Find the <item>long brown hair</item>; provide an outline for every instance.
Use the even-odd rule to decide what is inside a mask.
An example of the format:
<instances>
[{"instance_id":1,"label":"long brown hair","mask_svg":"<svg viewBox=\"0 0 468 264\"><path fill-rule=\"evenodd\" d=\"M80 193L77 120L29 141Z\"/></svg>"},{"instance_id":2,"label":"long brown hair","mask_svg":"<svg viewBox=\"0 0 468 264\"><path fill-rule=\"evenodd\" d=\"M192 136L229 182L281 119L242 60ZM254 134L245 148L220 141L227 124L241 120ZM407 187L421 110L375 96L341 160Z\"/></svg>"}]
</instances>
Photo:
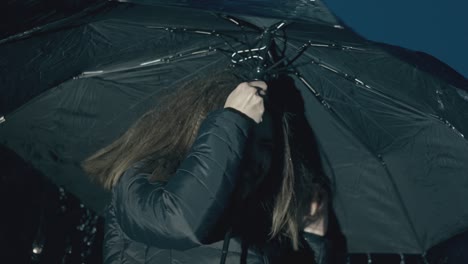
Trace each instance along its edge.
<instances>
[{"instance_id":1,"label":"long brown hair","mask_svg":"<svg viewBox=\"0 0 468 264\"><path fill-rule=\"evenodd\" d=\"M222 108L229 93L243 80L231 69L224 69L205 76L199 76L182 84L162 100L158 107L146 113L119 138L109 145L98 151L83 162L82 166L92 179L109 189L113 187L125 170L138 161L145 160L145 169L152 173L149 181L167 181L177 168L193 143L201 122L210 111ZM298 91L294 87L294 81L287 77L270 83L266 108L274 117L278 131L275 136L276 146L275 156L280 157L279 177L271 191L270 208L271 225L270 238L279 237L288 237L296 251L299 247L299 235L303 216L308 213L312 198L318 193L327 193L327 184L321 166L312 131L305 118L302 99Z\"/></svg>"},{"instance_id":2,"label":"long brown hair","mask_svg":"<svg viewBox=\"0 0 468 264\"><path fill-rule=\"evenodd\" d=\"M280 235L288 237L292 244L293 249L297 250L299 246L299 231L303 228L304 216L309 215L311 203L314 199L320 206L323 200L328 200L331 191L329 182L323 170L315 135L306 118L303 98L297 88L295 88L294 80L288 76L283 76L270 85L270 111L275 112L281 117L281 132L282 142L281 155L281 167L280 187L274 199L274 204L272 212L272 220L271 237ZM307 221L315 221L318 215L307 217Z\"/></svg>"},{"instance_id":3,"label":"long brown hair","mask_svg":"<svg viewBox=\"0 0 468 264\"><path fill-rule=\"evenodd\" d=\"M116 183L125 170L135 163L144 159L146 160L146 169L151 170L152 174L151 181L157 180L166 181L176 169L193 143L195 135L202 121L210 111L222 108L226 99L229 94L241 80L229 70L225 69L196 77L179 85L161 99L159 106L145 113L119 138L109 145L98 151L83 162L82 166L92 179L98 182L107 189L111 189Z\"/></svg>"}]
</instances>

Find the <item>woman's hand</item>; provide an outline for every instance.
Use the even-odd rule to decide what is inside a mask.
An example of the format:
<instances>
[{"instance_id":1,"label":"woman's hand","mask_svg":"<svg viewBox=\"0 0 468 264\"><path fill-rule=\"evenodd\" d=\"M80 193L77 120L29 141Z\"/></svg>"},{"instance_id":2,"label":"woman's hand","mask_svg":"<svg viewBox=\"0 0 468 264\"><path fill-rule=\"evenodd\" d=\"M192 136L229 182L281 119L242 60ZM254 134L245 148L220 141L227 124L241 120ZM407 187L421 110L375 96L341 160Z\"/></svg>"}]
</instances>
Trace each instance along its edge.
<instances>
[{"instance_id":1,"label":"woman's hand","mask_svg":"<svg viewBox=\"0 0 468 264\"><path fill-rule=\"evenodd\" d=\"M326 196L319 203L316 198L312 202L310 206L310 214L304 217L304 226L303 231L309 233L315 234L320 236L324 236L326 234L328 226L328 210L329 205Z\"/></svg>"},{"instance_id":2,"label":"woman's hand","mask_svg":"<svg viewBox=\"0 0 468 264\"><path fill-rule=\"evenodd\" d=\"M241 83L231 92L226 101L224 108L230 107L235 109L243 113L254 120L257 124L261 122L264 111L264 106L263 97L266 93L267 88L267 84L262 81L253 81L251 82L245 82Z\"/></svg>"}]
</instances>

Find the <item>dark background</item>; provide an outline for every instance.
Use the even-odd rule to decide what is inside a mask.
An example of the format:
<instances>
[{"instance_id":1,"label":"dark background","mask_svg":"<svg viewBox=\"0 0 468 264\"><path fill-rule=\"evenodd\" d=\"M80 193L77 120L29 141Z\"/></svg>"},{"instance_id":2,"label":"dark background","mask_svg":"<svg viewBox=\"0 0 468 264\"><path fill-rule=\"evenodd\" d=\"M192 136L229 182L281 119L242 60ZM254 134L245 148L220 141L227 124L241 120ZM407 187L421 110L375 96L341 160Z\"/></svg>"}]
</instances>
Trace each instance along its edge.
<instances>
[{"instance_id":1,"label":"dark background","mask_svg":"<svg viewBox=\"0 0 468 264\"><path fill-rule=\"evenodd\" d=\"M396 45L430 54L449 65L468 79L468 0L448 0L444 1L426 0L412 0L408 1L402 0L385 1L363 0L348 1L344 0L324 0L332 11L348 25L363 36L371 40Z\"/></svg>"}]
</instances>

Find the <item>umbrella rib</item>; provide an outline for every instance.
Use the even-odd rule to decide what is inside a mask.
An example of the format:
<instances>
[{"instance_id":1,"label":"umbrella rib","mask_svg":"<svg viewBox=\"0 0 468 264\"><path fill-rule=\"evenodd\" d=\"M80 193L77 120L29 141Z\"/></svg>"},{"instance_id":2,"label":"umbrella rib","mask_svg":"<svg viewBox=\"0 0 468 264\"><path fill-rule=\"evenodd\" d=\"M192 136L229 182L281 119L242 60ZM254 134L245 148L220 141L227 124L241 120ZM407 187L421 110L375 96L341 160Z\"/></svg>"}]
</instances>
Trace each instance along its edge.
<instances>
[{"instance_id":1,"label":"umbrella rib","mask_svg":"<svg viewBox=\"0 0 468 264\"><path fill-rule=\"evenodd\" d=\"M232 43L230 43L226 41L226 42L231 48L233 53L231 54L235 54L235 53L239 55L245 59L245 61L249 63L250 67L250 61L246 59L248 57L245 57L240 53L237 51L236 50L231 44ZM252 49L250 45L250 43L246 43L248 44L244 44L248 47L250 57L253 57L252 53ZM247 39L246 36L245 32L243 31L245 39ZM222 38L223 38L223 40L225 39L222 37L223 35L218 36ZM231 58L232 60L232 57Z\"/></svg>"},{"instance_id":2,"label":"umbrella rib","mask_svg":"<svg viewBox=\"0 0 468 264\"><path fill-rule=\"evenodd\" d=\"M251 57L253 56L252 51L253 46L249 40L248 41L247 34L244 27L241 25L239 24L236 26L240 27L240 28L242 32L243 38L244 36L244 40L246 43L247 47L249 51L249 56Z\"/></svg>"},{"instance_id":3,"label":"umbrella rib","mask_svg":"<svg viewBox=\"0 0 468 264\"><path fill-rule=\"evenodd\" d=\"M288 38L289 38L286 33L285 29L283 27L282 31L283 35L279 37L282 38L284 39L283 44L283 48L281 52L281 56L285 57L286 52L287 48ZM275 37L278 37L278 35L276 34L275 33Z\"/></svg>"},{"instance_id":4,"label":"umbrella rib","mask_svg":"<svg viewBox=\"0 0 468 264\"><path fill-rule=\"evenodd\" d=\"M249 64L250 68L253 68L252 64L249 59L259 57L252 53L253 49L252 43L248 40L247 35L248 32L246 31L244 26L236 21L235 25L236 24L241 30L244 41L240 40L241 39L235 37L228 34L222 32L232 32L239 33L236 31L220 31L203 29L187 28L181 28L171 27L173 28L158 26L150 26L147 28L157 29L167 31L172 31L170 32L177 31L187 33L210 35L221 38L231 47L234 54L241 56L241 60L245 63ZM226 38L229 38L236 42L248 46L246 51L250 54L248 57L244 56L239 52L235 50ZM233 21L232 18L228 20Z\"/></svg>"},{"instance_id":5,"label":"umbrella rib","mask_svg":"<svg viewBox=\"0 0 468 264\"><path fill-rule=\"evenodd\" d=\"M300 71L296 69L296 76L298 76L299 80L311 91L317 101L328 110L330 111L337 121L338 120L348 131L352 131L351 132L356 139L361 142L361 143L368 151L376 156L372 149L356 135L346 122L344 121L324 99L318 91L301 76L303 76Z\"/></svg>"},{"instance_id":6,"label":"umbrella rib","mask_svg":"<svg viewBox=\"0 0 468 264\"><path fill-rule=\"evenodd\" d=\"M248 49L249 57L247 58L255 58L254 54L252 52L253 47L252 43L248 40L247 35L247 33L244 26L242 24L251 24L244 22L246 21L239 20L243 22L243 23L236 22L235 24L241 29L244 40ZM229 20L234 22L232 19L234 18L231 18L227 17ZM259 28L255 27L256 30L260 30ZM252 68L251 64L250 67L251 68ZM250 60L249 63L250 65ZM247 59L246 61L248 61Z\"/></svg>"},{"instance_id":7,"label":"umbrella rib","mask_svg":"<svg viewBox=\"0 0 468 264\"><path fill-rule=\"evenodd\" d=\"M70 16L59 19L60 20L50 22L19 33L0 39L0 45L7 43L10 43L35 36L50 33L50 31L57 31L82 26L82 24L74 25L76 24L71 23L76 20L91 13L96 13L103 10L115 8L113 6L105 2L98 2L95 4L87 7L81 11ZM58 27L61 25L65 24L70 22L70 24L64 27Z\"/></svg>"},{"instance_id":8,"label":"umbrella rib","mask_svg":"<svg viewBox=\"0 0 468 264\"><path fill-rule=\"evenodd\" d=\"M349 96L348 97L347 93L341 91L338 86L333 84L333 82L326 77L324 77L328 79L330 83L334 85L337 89L335 89L339 91L343 93L342 94L352 102L360 106L362 105L358 103L358 102ZM394 138L391 134L388 133L385 129L380 126L378 122L376 122L371 118L366 115L365 115L368 119L369 120L377 127L381 129L381 130L386 132L386 133L389 137ZM318 92L316 93L320 95ZM323 98L322 96L322 100L324 100ZM329 106L330 108L332 107L330 106Z\"/></svg>"},{"instance_id":9,"label":"umbrella rib","mask_svg":"<svg viewBox=\"0 0 468 264\"><path fill-rule=\"evenodd\" d=\"M168 87L174 86L182 81L183 81L197 74L206 68L207 68L215 64L220 62L224 58L221 58L199 68L193 72L187 75L173 83L169 86ZM155 91L155 92L149 94L142 100L130 106L130 107L126 110L135 108L135 107L149 99L159 91ZM113 123L114 121L119 119L121 114L118 114L112 119L108 122L104 124L104 127L106 127Z\"/></svg>"},{"instance_id":10,"label":"umbrella rib","mask_svg":"<svg viewBox=\"0 0 468 264\"><path fill-rule=\"evenodd\" d=\"M228 33L232 32L233 33L239 33L239 31L229 30L214 30L199 28L183 28L173 27L153 26L147 26L147 28L166 31L172 31L170 32L176 31L184 33L188 33L206 35L212 35L218 38L220 34L231 39L236 42L241 43L247 46L248 44L244 42L238 38L228 34ZM248 33L250 32L248 32L244 30L244 34ZM250 33L255 33L256 32L252 32Z\"/></svg>"},{"instance_id":11,"label":"umbrella rib","mask_svg":"<svg viewBox=\"0 0 468 264\"><path fill-rule=\"evenodd\" d=\"M362 88L368 88L364 90L375 94L381 97L391 101L395 103L399 106L407 110L425 117L430 118L434 120L440 121L440 119L432 115L424 113L416 108L409 105L380 91L373 88L357 78L349 74L344 73L326 64L315 59L313 55L309 54L306 50L303 54L311 59L311 64L324 68L336 74L344 79L355 83L357 87ZM299 48L290 43L287 44L295 49L299 49Z\"/></svg>"},{"instance_id":12,"label":"umbrella rib","mask_svg":"<svg viewBox=\"0 0 468 264\"><path fill-rule=\"evenodd\" d=\"M247 37L247 33L244 26L245 25L249 27L254 29L258 33L263 31L264 33L266 32L259 27L255 25L238 18L230 17L232 16L228 16L218 15L221 17L230 21L240 28L243 34L244 39L246 44L249 55L246 60L241 60L244 61L248 61L248 59L253 58L260 59L259 65L258 63L256 68L257 68L261 67L261 63L265 60L265 57L254 55L253 52L254 47ZM268 50L269 49L265 49L264 55L267 54ZM249 68L252 69L252 66L249 61ZM263 46L262 48L256 49L258 50L262 50Z\"/></svg>"},{"instance_id":13,"label":"umbrella rib","mask_svg":"<svg viewBox=\"0 0 468 264\"><path fill-rule=\"evenodd\" d=\"M231 36L224 34L218 34L214 36L219 37L223 39L231 48L233 53L231 54L233 55L235 54L241 56L242 58L241 60L248 64L250 68L252 68L252 64L249 59L250 58L256 58L256 56L251 52L253 51L252 44L248 41L247 37L247 33L244 28L240 25L245 41L246 42L243 42ZM247 57L242 55L242 53L237 50L225 39L222 37L230 37L232 38L238 42L246 46L247 46L247 50L249 54L249 56ZM231 59L232 61L232 56Z\"/></svg>"},{"instance_id":14,"label":"umbrella rib","mask_svg":"<svg viewBox=\"0 0 468 264\"><path fill-rule=\"evenodd\" d=\"M333 49L337 49L345 51L350 51L348 50L357 51L367 51L367 49L363 48L354 47L352 46L339 44L335 42L334 43L320 42L316 42L318 41L312 42L311 40L307 40L307 42L310 46L326 48ZM293 36L291 37L287 37L291 40L302 42L305 40L302 38L298 38ZM284 39L283 42L287 42L287 38L283 36L279 35L275 35L276 38L277 36L279 40Z\"/></svg>"},{"instance_id":15,"label":"umbrella rib","mask_svg":"<svg viewBox=\"0 0 468 264\"><path fill-rule=\"evenodd\" d=\"M315 58L311 59L311 61L299 64L293 65L291 64L301 56L310 46L336 49L349 50L358 50L363 51L366 49L360 49L349 46L344 46L336 44L332 44L314 43L309 41L300 48L295 47L292 45L295 49L299 50L295 56L291 61L287 61L289 63L281 68L274 69L276 70L272 72L278 72L288 68L290 66L294 68L311 63L315 63L320 65ZM283 48L282 55L283 59L279 62L289 59L285 55L286 48L288 43L286 34L282 36L276 34L274 35L283 41ZM278 62L266 69L267 72L271 70L280 63ZM327 69L334 71L333 69L328 67ZM306 54L310 57L312 55Z\"/></svg>"},{"instance_id":16,"label":"umbrella rib","mask_svg":"<svg viewBox=\"0 0 468 264\"><path fill-rule=\"evenodd\" d=\"M306 50L309 46L310 45L304 44L297 53L292 60L288 61L288 64L281 68L279 68L280 70L289 68L287 67L290 66L291 66L293 62L299 58ZM288 58L287 56L283 56L283 58L275 63L265 70L265 72L267 72L271 71L275 67L284 61L288 60Z\"/></svg>"},{"instance_id":17,"label":"umbrella rib","mask_svg":"<svg viewBox=\"0 0 468 264\"><path fill-rule=\"evenodd\" d=\"M383 131L385 131L386 134L393 139L395 138L387 131L377 122L371 118L366 114L362 114L377 127ZM360 106L361 108L365 108L355 100L352 98L346 93L340 90L338 86L336 85L334 86L338 88L336 89L342 93L340 94L342 94L347 98L353 103ZM329 78L324 76L324 78L327 78L330 83L333 83Z\"/></svg>"},{"instance_id":18,"label":"umbrella rib","mask_svg":"<svg viewBox=\"0 0 468 264\"><path fill-rule=\"evenodd\" d=\"M113 73L115 72L129 70L141 67L143 66L135 66L137 67L133 67L111 71L106 71L84 72L80 75L75 77L68 78L64 80L50 88L49 88L42 93L32 99L14 110L8 115L14 115L14 114L33 102L54 91L54 87L55 88L59 86L68 81L85 77L86 74L87 76L86 77L93 77L97 75L97 74L108 73ZM216 61L212 63L200 69L200 70L205 68L212 64L218 62ZM112 121L111 119L111 121L105 124L104 126L108 126ZM138 103L131 106L133 109L136 105L140 104ZM148 96L151 96L156 93L152 93Z\"/></svg>"},{"instance_id":19,"label":"umbrella rib","mask_svg":"<svg viewBox=\"0 0 468 264\"><path fill-rule=\"evenodd\" d=\"M185 54L181 53L171 56L167 56L159 58L154 60L141 63L133 66L116 69L104 71L105 70L91 71L85 71L81 74L72 79L76 79L96 76L97 75L119 72L131 70L143 67L155 65L155 64L168 63L185 59L205 53L214 52L218 50L219 46L223 46L224 43L217 43L212 45L204 47L200 49Z\"/></svg>"},{"instance_id":20,"label":"umbrella rib","mask_svg":"<svg viewBox=\"0 0 468 264\"><path fill-rule=\"evenodd\" d=\"M236 17L231 16L227 15L217 14L218 17L225 19L233 23L238 26L242 26L245 25L257 31L257 32L261 32L263 30L257 26L253 24L243 20ZM241 25L242 24L244 25Z\"/></svg>"}]
</instances>

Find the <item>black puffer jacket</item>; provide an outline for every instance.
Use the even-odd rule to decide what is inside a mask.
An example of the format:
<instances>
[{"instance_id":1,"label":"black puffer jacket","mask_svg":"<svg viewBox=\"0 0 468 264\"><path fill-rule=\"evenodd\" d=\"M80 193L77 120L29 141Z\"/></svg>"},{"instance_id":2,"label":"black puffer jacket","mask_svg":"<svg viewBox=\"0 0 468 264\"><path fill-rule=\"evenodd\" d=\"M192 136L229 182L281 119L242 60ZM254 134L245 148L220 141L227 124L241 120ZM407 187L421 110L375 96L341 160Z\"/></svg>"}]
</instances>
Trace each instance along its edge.
<instances>
[{"instance_id":1,"label":"black puffer jacket","mask_svg":"<svg viewBox=\"0 0 468 264\"><path fill-rule=\"evenodd\" d=\"M224 218L237 181L239 168L249 131L255 124L251 119L232 109L224 109L211 112L202 124L197 137L189 153L177 171L166 184L161 182L151 183L147 180L149 174L140 172L142 163L138 163L127 170L113 189L113 199L106 212L106 225L104 247L104 264L127 263L176 263L211 264L220 263L224 235L228 227ZM241 258L249 264L271 263L273 256L265 250L250 248L242 250L241 240L234 236L230 240L226 263L241 263Z\"/></svg>"}]
</instances>

